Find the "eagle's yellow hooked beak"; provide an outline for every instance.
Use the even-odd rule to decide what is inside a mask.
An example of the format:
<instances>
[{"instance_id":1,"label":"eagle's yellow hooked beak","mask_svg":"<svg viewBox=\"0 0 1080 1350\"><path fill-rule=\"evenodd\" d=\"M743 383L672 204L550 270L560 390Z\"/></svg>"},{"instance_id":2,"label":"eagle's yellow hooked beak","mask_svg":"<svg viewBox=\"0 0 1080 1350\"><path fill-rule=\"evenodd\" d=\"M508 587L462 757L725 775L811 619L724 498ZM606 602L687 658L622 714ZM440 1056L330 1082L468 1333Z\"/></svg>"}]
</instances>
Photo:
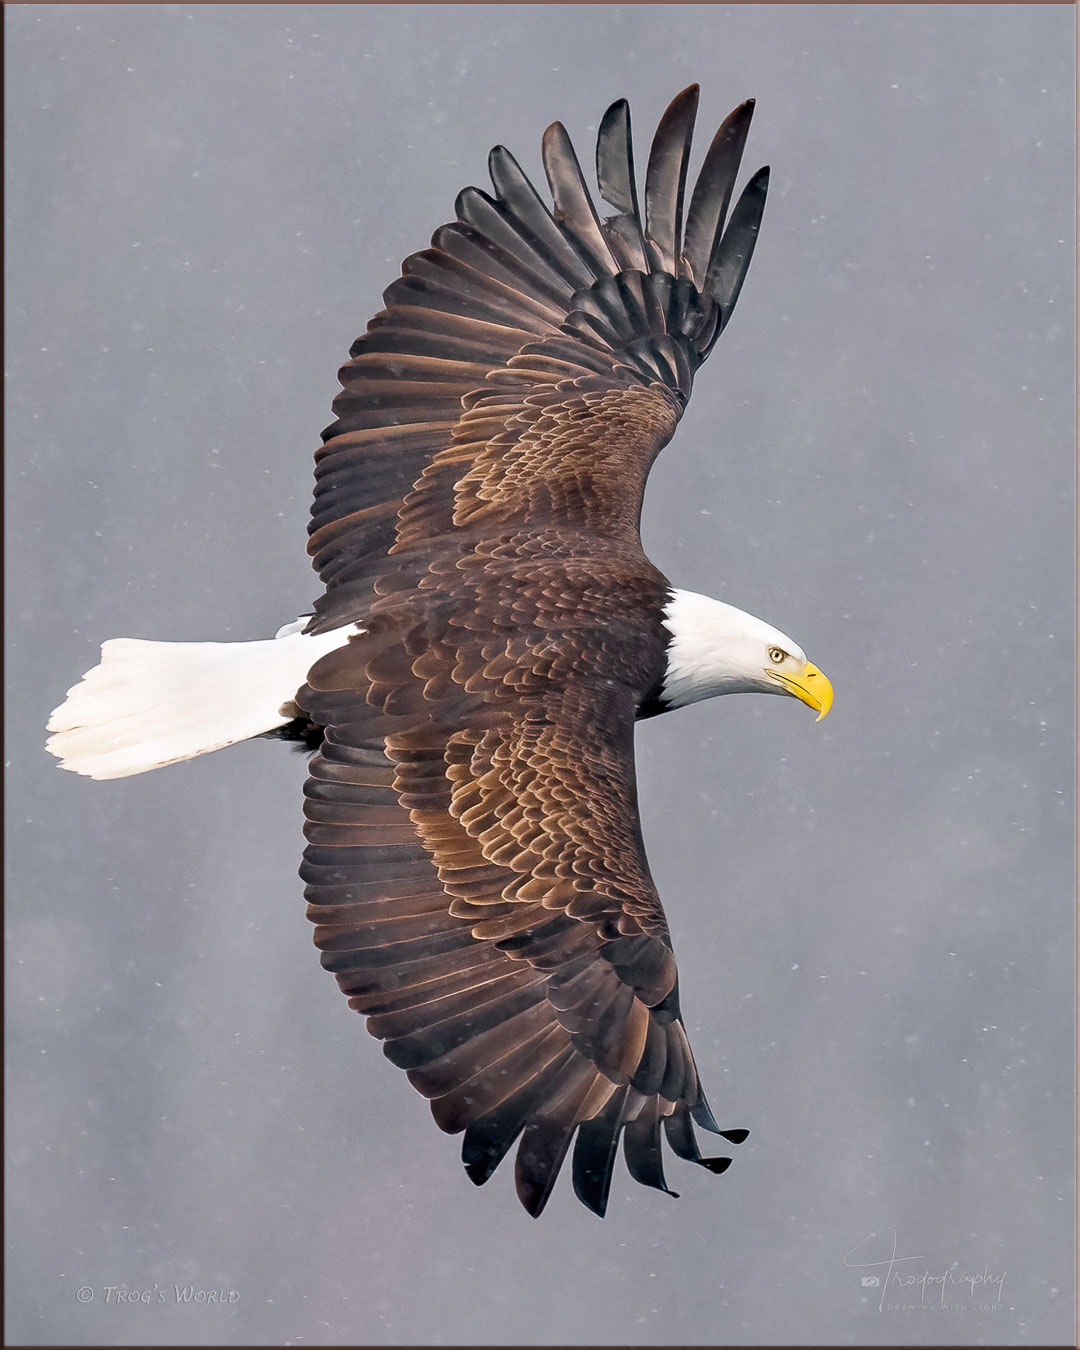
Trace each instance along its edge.
<instances>
[{"instance_id":1,"label":"eagle's yellow hooked beak","mask_svg":"<svg viewBox=\"0 0 1080 1350\"><path fill-rule=\"evenodd\" d=\"M794 676L775 670L770 670L766 672L790 693L818 713L817 721L822 720L830 711L833 701L833 690L829 679L812 662L806 662L802 671Z\"/></svg>"}]
</instances>

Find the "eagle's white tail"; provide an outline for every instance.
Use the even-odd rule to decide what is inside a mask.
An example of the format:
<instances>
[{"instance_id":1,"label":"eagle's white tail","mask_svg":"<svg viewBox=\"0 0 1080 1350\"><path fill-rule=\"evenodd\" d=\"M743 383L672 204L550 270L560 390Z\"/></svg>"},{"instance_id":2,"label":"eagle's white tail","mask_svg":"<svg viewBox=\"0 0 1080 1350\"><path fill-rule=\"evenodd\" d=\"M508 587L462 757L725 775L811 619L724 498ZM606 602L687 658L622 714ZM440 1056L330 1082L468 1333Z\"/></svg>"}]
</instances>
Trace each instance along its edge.
<instances>
[{"instance_id":1,"label":"eagle's white tail","mask_svg":"<svg viewBox=\"0 0 1080 1350\"><path fill-rule=\"evenodd\" d=\"M302 621L283 628L275 640L222 643L174 643L122 638L104 642L101 661L69 691L65 702L53 712L46 727L52 734L45 747L60 759L62 768L100 780L133 775L206 753L285 725L297 715L291 703L317 659L342 645L358 630L354 625L321 635L301 634Z\"/></svg>"}]
</instances>

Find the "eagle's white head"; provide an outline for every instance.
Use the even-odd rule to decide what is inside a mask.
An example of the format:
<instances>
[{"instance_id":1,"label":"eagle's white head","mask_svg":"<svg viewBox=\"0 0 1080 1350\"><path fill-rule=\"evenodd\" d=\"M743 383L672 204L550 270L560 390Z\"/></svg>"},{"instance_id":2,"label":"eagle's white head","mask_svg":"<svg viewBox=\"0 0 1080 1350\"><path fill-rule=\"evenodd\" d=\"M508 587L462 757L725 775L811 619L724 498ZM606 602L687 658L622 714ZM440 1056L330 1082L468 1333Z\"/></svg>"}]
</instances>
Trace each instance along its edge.
<instances>
[{"instance_id":1,"label":"eagle's white head","mask_svg":"<svg viewBox=\"0 0 1080 1350\"><path fill-rule=\"evenodd\" d=\"M800 646L780 631L752 615L720 601L691 592L673 589L664 611L664 624L671 635L660 702L671 709L722 693L753 692L793 695L819 713L818 721L828 713L834 697L829 679L808 660Z\"/></svg>"}]
</instances>

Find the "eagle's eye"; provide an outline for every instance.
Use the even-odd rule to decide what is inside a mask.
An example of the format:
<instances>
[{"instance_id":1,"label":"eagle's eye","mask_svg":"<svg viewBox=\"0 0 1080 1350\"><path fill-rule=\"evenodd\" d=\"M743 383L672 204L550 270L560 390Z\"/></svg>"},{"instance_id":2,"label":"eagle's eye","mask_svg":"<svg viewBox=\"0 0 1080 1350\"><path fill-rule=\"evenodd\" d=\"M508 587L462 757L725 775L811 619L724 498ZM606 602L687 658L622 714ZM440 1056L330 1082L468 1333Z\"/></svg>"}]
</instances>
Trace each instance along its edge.
<instances>
[{"instance_id":1,"label":"eagle's eye","mask_svg":"<svg viewBox=\"0 0 1080 1350\"><path fill-rule=\"evenodd\" d=\"M769 648L768 655L771 662L778 665L786 659L787 653L779 647L774 646Z\"/></svg>"}]
</instances>

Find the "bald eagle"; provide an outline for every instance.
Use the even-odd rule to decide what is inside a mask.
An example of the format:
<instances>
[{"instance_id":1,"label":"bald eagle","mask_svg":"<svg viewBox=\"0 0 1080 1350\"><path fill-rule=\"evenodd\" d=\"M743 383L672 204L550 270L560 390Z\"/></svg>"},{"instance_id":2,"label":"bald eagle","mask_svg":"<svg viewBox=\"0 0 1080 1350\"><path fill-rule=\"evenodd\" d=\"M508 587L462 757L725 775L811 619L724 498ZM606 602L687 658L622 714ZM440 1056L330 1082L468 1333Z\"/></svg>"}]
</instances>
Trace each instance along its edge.
<instances>
[{"instance_id":1,"label":"bald eagle","mask_svg":"<svg viewBox=\"0 0 1080 1350\"><path fill-rule=\"evenodd\" d=\"M719 1128L707 1103L682 1018L671 935L645 856L636 800L634 722L715 695L749 691L794 696L824 717L833 701L830 682L788 635L731 605L675 588L643 553L638 526L648 471L677 428L697 371L731 318L755 247L769 172L754 173L728 213L754 103L740 104L716 131L687 205L687 167L699 89L692 85L671 102L653 138L639 200L627 102L613 103L600 123L595 157L599 194L612 213L598 214L564 126L555 122L542 138L550 207L503 146L490 152L491 192L467 187L427 249L409 256L340 373L341 389L317 456L309 551L325 589L310 614L261 643L171 643L116 639L50 718L48 747L64 768L99 780L137 774L262 734L300 740L314 750L305 787L306 846L301 873L322 961L390 1058L428 1100L439 1128L464 1134L462 1157L471 1181L483 1184L516 1142L516 1192L529 1214L540 1215L571 1145L574 1191L589 1209L604 1215L619 1138L631 1176L666 1192L660 1135L680 1157L721 1173L731 1158L702 1156L694 1125L738 1145L748 1131Z\"/></svg>"}]
</instances>

